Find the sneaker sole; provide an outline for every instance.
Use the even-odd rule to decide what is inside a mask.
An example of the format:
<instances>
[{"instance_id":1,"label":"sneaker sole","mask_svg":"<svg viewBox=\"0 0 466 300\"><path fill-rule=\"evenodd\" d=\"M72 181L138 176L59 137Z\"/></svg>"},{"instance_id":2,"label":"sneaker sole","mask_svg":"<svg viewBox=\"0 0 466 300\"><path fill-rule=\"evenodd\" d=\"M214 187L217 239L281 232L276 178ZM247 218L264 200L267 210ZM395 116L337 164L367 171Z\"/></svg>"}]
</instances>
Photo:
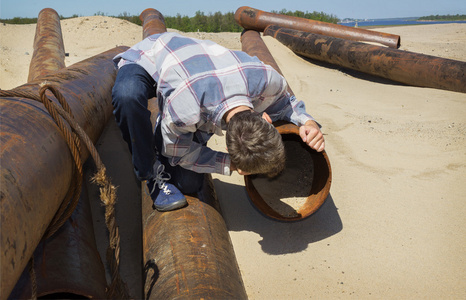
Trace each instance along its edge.
<instances>
[{"instance_id":1,"label":"sneaker sole","mask_svg":"<svg viewBox=\"0 0 466 300\"><path fill-rule=\"evenodd\" d=\"M154 204L155 209L156 209L161 212L163 212L175 210L183 207L187 205L188 204L186 200L182 201L178 201L171 204L167 206L158 206Z\"/></svg>"}]
</instances>

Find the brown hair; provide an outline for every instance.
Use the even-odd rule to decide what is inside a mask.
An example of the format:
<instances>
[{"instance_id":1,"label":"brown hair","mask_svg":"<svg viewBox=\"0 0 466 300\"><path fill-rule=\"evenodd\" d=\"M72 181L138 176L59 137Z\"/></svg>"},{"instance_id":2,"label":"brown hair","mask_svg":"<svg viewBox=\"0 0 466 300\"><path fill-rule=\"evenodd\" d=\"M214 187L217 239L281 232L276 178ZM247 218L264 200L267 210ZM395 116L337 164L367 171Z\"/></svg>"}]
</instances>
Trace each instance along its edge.
<instances>
[{"instance_id":1,"label":"brown hair","mask_svg":"<svg viewBox=\"0 0 466 300\"><path fill-rule=\"evenodd\" d=\"M232 161L238 169L254 174L265 174L271 178L277 175L285 168L285 151L281 135L274 126L266 121L257 113L248 110L239 112L232 116L228 124L226 135L226 145Z\"/></svg>"}]
</instances>

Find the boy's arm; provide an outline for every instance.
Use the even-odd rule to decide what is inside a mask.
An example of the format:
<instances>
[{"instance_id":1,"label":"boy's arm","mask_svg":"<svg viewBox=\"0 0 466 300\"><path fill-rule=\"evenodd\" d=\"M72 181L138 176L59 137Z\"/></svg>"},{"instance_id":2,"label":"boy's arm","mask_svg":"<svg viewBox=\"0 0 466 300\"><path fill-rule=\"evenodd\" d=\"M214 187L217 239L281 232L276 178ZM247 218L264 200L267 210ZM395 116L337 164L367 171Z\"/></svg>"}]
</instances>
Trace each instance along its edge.
<instances>
[{"instance_id":1,"label":"boy's arm","mask_svg":"<svg viewBox=\"0 0 466 300\"><path fill-rule=\"evenodd\" d=\"M313 149L319 152L323 151L325 147L325 141L319 125L312 116L307 113L304 102L297 100L295 96L291 96L287 90L287 83L283 76L279 75L278 73L272 72L268 88L272 88L277 86L281 86L281 89L276 90L275 95L276 99L274 103L267 108L266 112L271 116L272 120L285 120L293 123L301 127L299 129L301 139Z\"/></svg>"},{"instance_id":2,"label":"boy's arm","mask_svg":"<svg viewBox=\"0 0 466 300\"><path fill-rule=\"evenodd\" d=\"M163 121L161 123L161 129L164 143L162 151L162 155L168 158L170 165L178 165L186 169L199 173L216 173L226 175L231 175L230 164L230 158L228 154L223 152L215 151L208 147L193 141L195 126L193 128L185 127L178 127Z\"/></svg>"}]
</instances>

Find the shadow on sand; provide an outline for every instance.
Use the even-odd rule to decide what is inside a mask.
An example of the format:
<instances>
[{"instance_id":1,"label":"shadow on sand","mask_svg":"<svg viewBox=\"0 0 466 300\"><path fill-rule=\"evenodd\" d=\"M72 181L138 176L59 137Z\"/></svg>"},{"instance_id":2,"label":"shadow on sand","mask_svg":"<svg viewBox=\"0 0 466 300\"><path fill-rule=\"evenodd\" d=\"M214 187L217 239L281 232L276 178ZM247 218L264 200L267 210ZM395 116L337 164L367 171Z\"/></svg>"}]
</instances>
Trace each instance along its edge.
<instances>
[{"instance_id":1,"label":"shadow on sand","mask_svg":"<svg viewBox=\"0 0 466 300\"><path fill-rule=\"evenodd\" d=\"M272 255L276 255L299 252L305 250L309 244L325 239L341 231L343 226L334 202L330 194L317 212L304 220L292 222L282 222L271 219L267 217L257 210L249 199L245 187L223 182L217 179L214 179L215 188L221 205L224 218L230 231L251 231L259 234L263 239L259 241L264 252ZM236 199L232 200L232 195L236 195Z\"/></svg>"}]
</instances>

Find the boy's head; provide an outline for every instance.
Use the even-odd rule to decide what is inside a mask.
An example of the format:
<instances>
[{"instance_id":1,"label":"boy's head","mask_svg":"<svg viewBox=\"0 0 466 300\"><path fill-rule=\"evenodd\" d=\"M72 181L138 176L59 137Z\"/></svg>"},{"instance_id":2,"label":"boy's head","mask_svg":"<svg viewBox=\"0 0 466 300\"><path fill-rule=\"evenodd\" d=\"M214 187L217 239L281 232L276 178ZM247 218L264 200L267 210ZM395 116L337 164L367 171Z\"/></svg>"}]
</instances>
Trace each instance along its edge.
<instances>
[{"instance_id":1,"label":"boy's head","mask_svg":"<svg viewBox=\"0 0 466 300\"><path fill-rule=\"evenodd\" d=\"M269 121L268 121L259 114L250 110L245 110L234 114L229 121L226 134L226 145L232 161L238 169L251 174L265 174L270 177L276 176L284 169L286 160L284 147L281 135Z\"/></svg>"}]
</instances>

